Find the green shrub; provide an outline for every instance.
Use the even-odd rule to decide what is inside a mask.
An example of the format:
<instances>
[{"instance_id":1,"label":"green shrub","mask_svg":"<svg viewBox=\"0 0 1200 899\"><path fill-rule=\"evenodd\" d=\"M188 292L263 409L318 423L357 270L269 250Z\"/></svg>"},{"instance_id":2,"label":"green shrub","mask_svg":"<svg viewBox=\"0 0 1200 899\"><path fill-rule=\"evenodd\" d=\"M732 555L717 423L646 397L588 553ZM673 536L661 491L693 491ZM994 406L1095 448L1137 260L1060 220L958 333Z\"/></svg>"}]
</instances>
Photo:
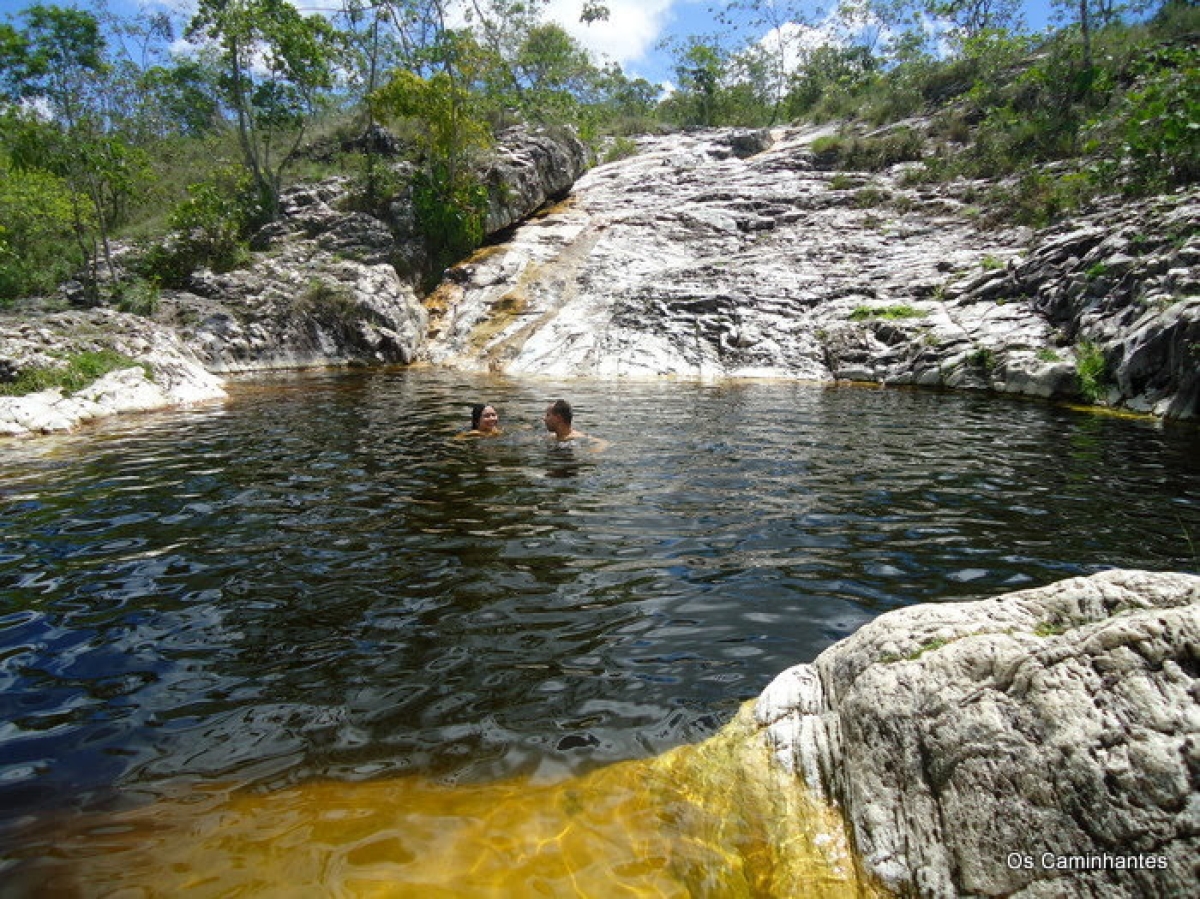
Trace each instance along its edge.
<instances>
[{"instance_id":1,"label":"green shrub","mask_svg":"<svg viewBox=\"0 0 1200 899\"><path fill-rule=\"evenodd\" d=\"M87 214L81 198L73 194L64 180L46 171L12 168L0 155L0 304L21 297L50 293L85 261L75 236L75 217L78 212L87 223Z\"/></svg>"},{"instance_id":2,"label":"green shrub","mask_svg":"<svg viewBox=\"0 0 1200 899\"><path fill-rule=\"evenodd\" d=\"M147 317L151 317L157 310L160 300L161 292L157 281L138 279L119 283L114 290L113 298L119 311Z\"/></svg>"},{"instance_id":3,"label":"green shrub","mask_svg":"<svg viewBox=\"0 0 1200 899\"><path fill-rule=\"evenodd\" d=\"M426 241L432 263L431 276L440 276L441 271L464 258L482 244L488 199L487 187L470 177L461 175L452 179L445 166L436 165L431 172L419 173L414 182L413 203L416 220Z\"/></svg>"},{"instance_id":4,"label":"green shrub","mask_svg":"<svg viewBox=\"0 0 1200 899\"><path fill-rule=\"evenodd\" d=\"M191 274L199 268L207 267L219 272L229 271L245 264L250 255L244 236L258 220L261 211L252 191L249 176L242 170L219 170L208 180L192 184L187 189L188 197L172 210L168 222L172 232L166 240L155 244L144 254L140 272L145 278L169 287L184 287Z\"/></svg>"},{"instance_id":5,"label":"green shrub","mask_svg":"<svg viewBox=\"0 0 1200 899\"><path fill-rule=\"evenodd\" d=\"M850 314L849 319L853 321L861 321L870 319L899 320L924 317L926 313L908 305L893 305L885 307L857 306Z\"/></svg>"},{"instance_id":6,"label":"green shrub","mask_svg":"<svg viewBox=\"0 0 1200 899\"><path fill-rule=\"evenodd\" d=\"M997 364L996 354L992 349L984 347L980 347L971 353L968 358L971 364L975 366L986 377L990 378Z\"/></svg>"},{"instance_id":7,"label":"green shrub","mask_svg":"<svg viewBox=\"0 0 1200 899\"><path fill-rule=\"evenodd\" d=\"M1086 174L1077 173L1055 174L1038 171L1028 171L1015 181L992 188L986 194L986 218L991 221L1012 222L1039 227L1043 227L1082 207L1096 192L1095 185Z\"/></svg>"},{"instance_id":8,"label":"green shrub","mask_svg":"<svg viewBox=\"0 0 1200 899\"><path fill-rule=\"evenodd\" d=\"M880 188L870 187L864 187L855 192L854 199L854 205L860 209L864 209L875 208L883 205L889 200L891 196L889 192Z\"/></svg>"},{"instance_id":9,"label":"green shrub","mask_svg":"<svg viewBox=\"0 0 1200 899\"><path fill-rule=\"evenodd\" d=\"M639 151L636 141L628 137L619 136L611 140L604 152L600 162L606 164L637 155Z\"/></svg>"},{"instance_id":10,"label":"green shrub","mask_svg":"<svg viewBox=\"0 0 1200 899\"><path fill-rule=\"evenodd\" d=\"M14 381L0 385L0 395L19 396L50 389L58 389L69 395L75 393L109 372L139 365L134 359L108 349L96 351L84 351L68 357L62 367L36 367L23 369ZM149 368L143 365L148 378L151 374Z\"/></svg>"},{"instance_id":11,"label":"green shrub","mask_svg":"<svg viewBox=\"0 0 1200 899\"><path fill-rule=\"evenodd\" d=\"M1115 110L1105 110L1095 121L1092 128L1099 136L1099 150L1113 160L1113 165L1098 172L1100 180L1111 180L1115 170L1123 179L1127 190L1138 194L1169 190L1196 181L1200 174L1200 53L1193 44L1162 48L1147 54L1136 66L1136 83L1122 97Z\"/></svg>"},{"instance_id":12,"label":"green shrub","mask_svg":"<svg viewBox=\"0 0 1200 899\"><path fill-rule=\"evenodd\" d=\"M925 141L913 128L896 128L888 133L868 138L836 136L826 136L813 141L811 148L818 165L864 171L879 171L901 162L918 161L922 159Z\"/></svg>"},{"instance_id":13,"label":"green shrub","mask_svg":"<svg viewBox=\"0 0 1200 899\"><path fill-rule=\"evenodd\" d=\"M1104 397L1109 383L1107 362L1102 349L1095 343L1088 341L1081 341L1076 347L1076 373L1081 396L1090 403L1097 403Z\"/></svg>"}]
</instances>

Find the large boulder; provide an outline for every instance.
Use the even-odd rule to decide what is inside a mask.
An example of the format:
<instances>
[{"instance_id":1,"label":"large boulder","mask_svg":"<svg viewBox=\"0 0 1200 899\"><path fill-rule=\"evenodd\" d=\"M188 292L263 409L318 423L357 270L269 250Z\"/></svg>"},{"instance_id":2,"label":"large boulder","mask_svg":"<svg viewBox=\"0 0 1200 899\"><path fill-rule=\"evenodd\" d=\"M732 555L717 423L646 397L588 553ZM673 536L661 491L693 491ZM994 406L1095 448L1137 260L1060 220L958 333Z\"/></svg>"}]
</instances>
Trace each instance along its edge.
<instances>
[{"instance_id":1,"label":"large boulder","mask_svg":"<svg viewBox=\"0 0 1200 899\"><path fill-rule=\"evenodd\" d=\"M272 253L257 256L249 268L221 274L202 272L193 277L190 291L165 294L160 315L170 321L211 371L230 372L329 365L410 363L425 336L426 313L411 285L403 282L392 265L358 259L320 247L319 240L337 232L327 232L314 240L283 241Z\"/></svg>"},{"instance_id":2,"label":"large boulder","mask_svg":"<svg viewBox=\"0 0 1200 899\"><path fill-rule=\"evenodd\" d=\"M866 867L896 892L925 896L1126 897L1196 895L1200 876L1200 577L1184 574L1112 571L978 602L921 605L887 613L821 654L814 663L786 671L760 697L755 711L778 761L842 807Z\"/></svg>"},{"instance_id":3,"label":"large boulder","mask_svg":"<svg viewBox=\"0 0 1200 899\"><path fill-rule=\"evenodd\" d=\"M551 201L563 198L588 166L588 150L575 135L564 129L546 130L531 130L524 127L513 127L497 136L497 146L482 168L481 177L488 190L488 208L485 224L485 234L492 235L525 218Z\"/></svg>"}]
</instances>

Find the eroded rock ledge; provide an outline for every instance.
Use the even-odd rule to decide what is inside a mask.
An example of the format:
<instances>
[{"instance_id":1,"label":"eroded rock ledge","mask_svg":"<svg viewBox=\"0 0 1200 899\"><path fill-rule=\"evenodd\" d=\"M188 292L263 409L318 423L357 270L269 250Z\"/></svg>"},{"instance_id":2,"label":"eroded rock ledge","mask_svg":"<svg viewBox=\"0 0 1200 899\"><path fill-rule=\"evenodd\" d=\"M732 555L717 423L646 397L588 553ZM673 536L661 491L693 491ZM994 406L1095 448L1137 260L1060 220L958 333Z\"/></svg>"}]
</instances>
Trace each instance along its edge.
<instances>
[{"instance_id":1,"label":"eroded rock ledge","mask_svg":"<svg viewBox=\"0 0 1200 899\"><path fill-rule=\"evenodd\" d=\"M1200 877L1200 577L1188 574L1111 571L977 602L921 605L887 613L821 654L811 665L796 666L778 677L757 701L756 716L778 761L841 806L865 866L896 892L926 896L1195 896Z\"/></svg>"},{"instance_id":2,"label":"eroded rock ledge","mask_svg":"<svg viewBox=\"0 0 1200 899\"><path fill-rule=\"evenodd\" d=\"M722 378L752 377L858 381L1005 392L1063 399L1087 398L1169 417L1194 418L1200 408L1200 239L1200 208L1194 191L1139 201L1115 198L1040 233L1022 227L980 226L974 201L993 184L982 182L921 183L909 180L907 164L882 172L828 172L811 147L824 130L810 128L748 133L729 129L641 138L638 155L591 170L576 183L570 203L516 229L509 239L451 270L431 319L430 360L459 367L556 376ZM1096 382L1082 390L1078 372L1090 368Z\"/></svg>"}]
</instances>

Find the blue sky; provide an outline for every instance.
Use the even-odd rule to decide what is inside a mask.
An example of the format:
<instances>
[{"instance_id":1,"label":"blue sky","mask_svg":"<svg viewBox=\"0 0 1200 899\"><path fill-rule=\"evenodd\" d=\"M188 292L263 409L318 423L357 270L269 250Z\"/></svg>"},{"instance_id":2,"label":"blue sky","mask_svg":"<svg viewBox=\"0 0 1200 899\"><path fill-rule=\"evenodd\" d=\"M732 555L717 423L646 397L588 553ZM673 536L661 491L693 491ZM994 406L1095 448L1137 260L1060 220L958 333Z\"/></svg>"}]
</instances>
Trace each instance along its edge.
<instances>
[{"instance_id":1,"label":"blue sky","mask_svg":"<svg viewBox=\"0 0 1200 899\"><path fill-rule=\"evenodd\" d=\"M561 23L596 56L617 61L628 74L642 76L655 83L671 79L671 55L657 46L663 38L672 35L712 34L718 29L711 12L713 0L607 0L611 15L608 21L585 26L578 21L582 0L548 0L548 15ZM1040 30L1052 19L1051 0L1022 0L1028 30ZM135 9L139 3L188 9L194 7L195 0L109 0L109 7L118 12ZM0 0L0 19L31 5L31 0ZM300 8L325 8L337 6L337 0L292 0ZM58 0L59 5L75 5L85 8L94 5L83 0ZM817 4L814 0L808 8L815 9ZM55 0L41 0L48 4Z\"/></svg>"}]
</instances>

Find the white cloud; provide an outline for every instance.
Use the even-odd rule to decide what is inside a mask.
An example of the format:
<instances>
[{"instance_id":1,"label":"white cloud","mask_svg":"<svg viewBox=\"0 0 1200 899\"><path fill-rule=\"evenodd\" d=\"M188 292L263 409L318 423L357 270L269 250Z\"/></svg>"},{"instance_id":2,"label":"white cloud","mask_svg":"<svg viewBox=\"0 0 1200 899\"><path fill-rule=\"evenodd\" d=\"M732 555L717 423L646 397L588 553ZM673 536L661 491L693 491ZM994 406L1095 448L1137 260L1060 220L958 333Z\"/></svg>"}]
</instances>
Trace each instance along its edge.
<instances>
[{"instance_id":1,"label":"white cloud","mask_svg":"<svg viewBox=\"0 0 1200 899\"><path fill-rule=\"evenodd\" d=\"M599 58L615 61L623 67L646 59L661 36L675 0L608 0L609 20L586 24L579 21L583 0L550 0L545 13L546 18L559 24L581 44Z\"/></svg>"},{"instance_id":2,"label":"white cloud","mask_svg":"<svg viewBox=\"0 0 1200 899\"><path fill-rule=\"evenodd\" d=\"M632 64L649 60L671 17L673 8L689 0L605 0L610 13L608 19L587 24L579 21L584 0L548 0L544 15L545 20L558 23L599 61L615 61L625 68ZM195 11L197 0L137 0L145 8L171 8L190 16ZM326 12L334 5L325 0L289 0L302 11L320 10ZM458 28L465 24L464 11L466 4L451 2L448 11L448 22Z\"/></svg>"}]
</instances>

